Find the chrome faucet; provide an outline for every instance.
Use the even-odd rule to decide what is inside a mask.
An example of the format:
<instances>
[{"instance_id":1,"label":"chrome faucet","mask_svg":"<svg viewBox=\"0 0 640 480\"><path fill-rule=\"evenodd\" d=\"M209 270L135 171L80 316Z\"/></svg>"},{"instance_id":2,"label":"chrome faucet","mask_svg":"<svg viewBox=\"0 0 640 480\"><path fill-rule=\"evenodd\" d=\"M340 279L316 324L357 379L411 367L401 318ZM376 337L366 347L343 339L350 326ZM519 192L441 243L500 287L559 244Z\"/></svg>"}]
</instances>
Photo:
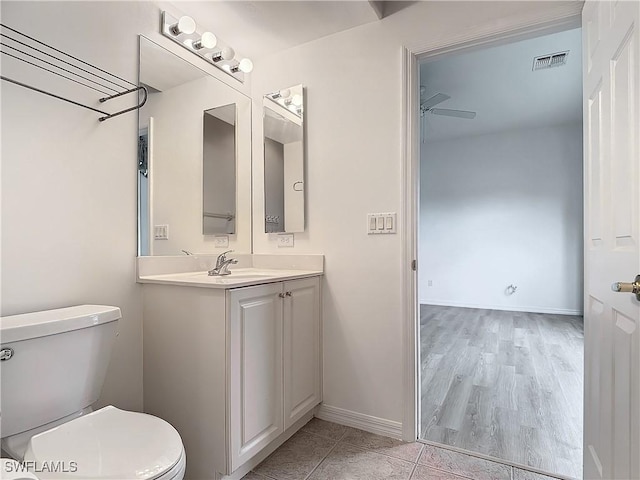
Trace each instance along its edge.
<instances>
[{"instance_id":1,"label":"chrome faucet","mask_svg":"<svg viewBox=\"0 0 640 480\"><path fill-rule=\"evenodd\" d=\"M217 276L230 275L229 266L231 264L237 264L238 260L233 258L227 259L226 254L233 252L233 250L229 250L220 254L217 258L216 262L216 266L212 269L208 271L208 276Z\"/></svg>"}]
</instances>

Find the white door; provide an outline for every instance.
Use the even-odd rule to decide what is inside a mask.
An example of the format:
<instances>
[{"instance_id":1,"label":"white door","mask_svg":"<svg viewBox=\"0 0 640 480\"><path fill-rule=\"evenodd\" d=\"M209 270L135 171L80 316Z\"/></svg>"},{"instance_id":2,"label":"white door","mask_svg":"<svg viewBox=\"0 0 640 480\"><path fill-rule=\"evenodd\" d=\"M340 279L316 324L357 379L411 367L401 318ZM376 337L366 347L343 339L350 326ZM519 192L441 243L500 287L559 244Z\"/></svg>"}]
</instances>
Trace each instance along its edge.
<instances>
[{"instance_id":1,"label":"white door","mask_svg":"<svg viewBox=\"0 0 640 480\"><path fill-rule=\"evenodd\" d=\"M319 277L284 282L285 297L284 302L284 414L285 430L301 418L321 401L320 390L320 288Z\"/></svg>"},{"instance_id":2,"label":"white door","mask_svg":"<svg viewBox=\"0 0 640 480\"><path fill-rule=\"evenodd\" d=\"M632 293L614 293L611 287L613 282L633 282L640 269L640 217L640 90L640 44L639 19L640 1L587 1L583 11L585 154L585 378L584 475L586 479L640 479L640 302Z\"/></svg>"},{"instance_id":3,"label":"white door","mask_svg":"<svg viewBox=\"0 0 640 480\"><path fill-rule=\"evenodd\" d=\"M282 283L273 283L261 286L233 289L228 296L229 306L230 371L228 380L230 384L230 403L229 407L231 463L230 471L234 471L266 446L283 432L282 371L282 299L279 295L282 291Z\"/></svg>"}]
</instances>

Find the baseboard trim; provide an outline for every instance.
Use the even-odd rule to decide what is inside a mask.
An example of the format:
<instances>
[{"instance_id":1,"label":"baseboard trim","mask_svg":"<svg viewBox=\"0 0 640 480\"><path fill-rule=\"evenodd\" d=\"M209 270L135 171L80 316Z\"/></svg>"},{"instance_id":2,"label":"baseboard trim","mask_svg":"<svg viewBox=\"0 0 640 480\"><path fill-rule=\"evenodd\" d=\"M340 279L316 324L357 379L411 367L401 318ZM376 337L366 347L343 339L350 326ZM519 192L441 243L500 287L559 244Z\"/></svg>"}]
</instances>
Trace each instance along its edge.
<instances>
[{"instance_id":1,"label":"baseboard trim","mask_svg":"<svg viewBox=\"0 0 640 480\"><path fill-rule=\"evenodd\" d=\"M363 430L376 434L401 440L403 433L402 423L372 416L328 405L322 404L315 411L315 416L320 419Z\"/></svg>"},{"instance_id":2,"label":"baseboard trim","mask_svg":"<svg viewBox=\"0 0 640 480\"><path fill-rule=\"evenodd\" d=\"M518 306L502 305L488 305L470 304L443 300L421 299L419 304L439 306L445 306L465 308L488 309L492 310L509 311L550 314L569 315L583 315L583 311L581 310L554 308Z\"/></svg>"}]
</instances>

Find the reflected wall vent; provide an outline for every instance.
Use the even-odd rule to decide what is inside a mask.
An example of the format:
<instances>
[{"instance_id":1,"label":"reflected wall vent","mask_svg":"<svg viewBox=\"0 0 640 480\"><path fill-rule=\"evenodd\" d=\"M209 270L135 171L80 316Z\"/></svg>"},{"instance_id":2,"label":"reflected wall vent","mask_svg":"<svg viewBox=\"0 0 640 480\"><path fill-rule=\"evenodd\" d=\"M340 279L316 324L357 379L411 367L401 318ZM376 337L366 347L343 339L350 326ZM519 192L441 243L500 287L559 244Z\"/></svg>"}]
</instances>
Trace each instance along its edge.
<instances>
[{"instance_id":1,"label":"reflected wall vent","mask_svg":"<svg viewBox=\"0 0 640 480\"><path fill-rule=\"evenodd\" d=\"M566 64L569 51L555 53L539 56L534 58L532 71L558 67Z\"/></svg>"}]
</instances>

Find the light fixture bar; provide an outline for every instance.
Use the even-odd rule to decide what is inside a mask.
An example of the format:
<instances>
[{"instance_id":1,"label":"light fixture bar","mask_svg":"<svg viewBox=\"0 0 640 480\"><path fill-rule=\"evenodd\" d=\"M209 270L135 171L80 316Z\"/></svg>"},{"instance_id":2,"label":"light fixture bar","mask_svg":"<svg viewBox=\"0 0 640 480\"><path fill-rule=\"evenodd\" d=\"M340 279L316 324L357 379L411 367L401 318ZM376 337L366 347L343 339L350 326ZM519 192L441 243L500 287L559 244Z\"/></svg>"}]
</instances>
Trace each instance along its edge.
<instances>
[{"instance_id":1,"label":"light fixture bar","mask_svg":"<svg viewBox=\"0 0 640 480\"><path fill-rule=\"evenodd\" d=\"M234 60L235 54L234 49L220 41L212 32L198 31L196 23L191 17L185 16L178 18L163 10L162 14L161 31L162 35L170 39L182 47L201 58L209 64L214 66L241 82L245 81L245 74L252 71L253 65L250 59Z\"/></svg>"}]
</instances>

